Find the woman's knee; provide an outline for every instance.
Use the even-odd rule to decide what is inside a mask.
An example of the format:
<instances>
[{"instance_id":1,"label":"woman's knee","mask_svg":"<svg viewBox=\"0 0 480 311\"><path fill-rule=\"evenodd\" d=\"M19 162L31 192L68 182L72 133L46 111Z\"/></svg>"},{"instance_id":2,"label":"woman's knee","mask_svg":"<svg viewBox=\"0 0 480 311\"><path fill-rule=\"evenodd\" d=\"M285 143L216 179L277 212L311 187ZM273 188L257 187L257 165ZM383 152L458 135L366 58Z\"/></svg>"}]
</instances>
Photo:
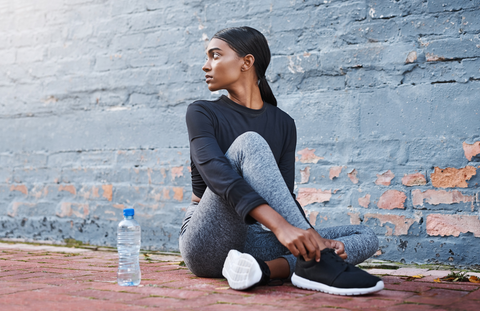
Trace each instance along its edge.
<instances>
[{"instance_id":1,"label":"woman's knee","mask_svg":"<svg viewBox=\"0 0 480 311\"><path fill-rule=\"evenodd\" d=\"M199 277L208 277L213 278L218 277L222 277L222 271L224 259L222 260L218 258L213 254L208 254L202 249L197 249L194 247L190 247L194 243L183 243L180 240L179 246L181 254L185 264L190 271L194 274Z\"/></svg>"},{"instance_id":2,"label":"woman's knee","mask_svg":"<svg viewBox=\"0 0 480 311\"><path fill-rule=\"evenodd\" d=\"M378 250L379 244L379 240L377 236L374 231L370 228L366 226L362 226L362 232L367 238L371 243L373 252L375 252Z\"/></svg>"}]
</instances>

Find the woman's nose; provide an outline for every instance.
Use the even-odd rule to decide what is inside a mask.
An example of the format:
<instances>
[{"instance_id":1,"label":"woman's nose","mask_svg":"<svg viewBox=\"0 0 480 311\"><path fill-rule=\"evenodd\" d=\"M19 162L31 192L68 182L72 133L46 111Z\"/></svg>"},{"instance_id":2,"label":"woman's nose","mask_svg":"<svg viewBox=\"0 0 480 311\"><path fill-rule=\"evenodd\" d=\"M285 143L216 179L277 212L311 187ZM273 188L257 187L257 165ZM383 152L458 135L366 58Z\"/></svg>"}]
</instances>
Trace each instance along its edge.
<instances>
[{"instance_id":1,"label":"woman's nose","mask_svg":"<svg viewBox=\"0 0 480 311\"><path fill-rule=\"evenodd\" d=\"M202 67L202 70L206 72L210 71L211 69L209 60L208 59Z\"/></svg>"}]
</instances>

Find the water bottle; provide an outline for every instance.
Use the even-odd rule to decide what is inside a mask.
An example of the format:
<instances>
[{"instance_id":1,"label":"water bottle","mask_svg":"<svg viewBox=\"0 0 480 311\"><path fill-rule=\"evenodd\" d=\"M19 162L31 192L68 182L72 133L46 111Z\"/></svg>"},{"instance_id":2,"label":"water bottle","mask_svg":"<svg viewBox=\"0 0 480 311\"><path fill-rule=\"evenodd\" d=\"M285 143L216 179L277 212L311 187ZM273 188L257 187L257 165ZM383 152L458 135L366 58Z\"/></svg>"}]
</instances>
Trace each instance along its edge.
<instances>
[{"instance_id":1,"label":"water bottle","mask_svg":"<svg viewBox=\"0 0 480 311\"><path fill-rule=\"evenodd\" d=\"M117 230L117 248L119 256L119 262L117 278L118 284L121 286L139 286L141 279L141 274L139 262L139 255L141 240L141 229L139 224L134 218L134 208L128 208L123 210L123 212L125 219L119 223Z\"/></svg>"}]
</instances>

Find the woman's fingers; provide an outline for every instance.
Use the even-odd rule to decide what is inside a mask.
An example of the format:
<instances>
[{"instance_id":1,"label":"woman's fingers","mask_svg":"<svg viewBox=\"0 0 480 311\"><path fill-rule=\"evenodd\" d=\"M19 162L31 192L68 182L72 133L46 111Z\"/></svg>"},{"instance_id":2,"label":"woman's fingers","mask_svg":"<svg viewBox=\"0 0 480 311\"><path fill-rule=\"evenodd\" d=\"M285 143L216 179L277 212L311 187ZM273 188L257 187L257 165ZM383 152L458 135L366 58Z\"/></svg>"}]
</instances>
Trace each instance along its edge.
<instances>
[{"instance_id":1,"label":"woman's fingers","mask_svg":"<svg viewBox=\"0 0 480 311\"><path fill-rule=\"evenodd\" d=\"M301 242L305 248L305 253L303 254L302 255L306 261L309 261L315 258L315 259L319 258L320 254L320 251L318 245L313 238L308 235L307 234L302 242L301 240Z\"/></svg>"},{"instance_id":2,"label":"woman's fingers","mask_svg":"<svg viewBox=\"0 0 480 311\"><path fill-rule=\"evenodd\" d=\"M314 238L316 237L312 237L311 242L316 245L316 247L312 257L318 262L320 261L321 253L321 248L316 239Z\"/></svg>"}]
</instances>

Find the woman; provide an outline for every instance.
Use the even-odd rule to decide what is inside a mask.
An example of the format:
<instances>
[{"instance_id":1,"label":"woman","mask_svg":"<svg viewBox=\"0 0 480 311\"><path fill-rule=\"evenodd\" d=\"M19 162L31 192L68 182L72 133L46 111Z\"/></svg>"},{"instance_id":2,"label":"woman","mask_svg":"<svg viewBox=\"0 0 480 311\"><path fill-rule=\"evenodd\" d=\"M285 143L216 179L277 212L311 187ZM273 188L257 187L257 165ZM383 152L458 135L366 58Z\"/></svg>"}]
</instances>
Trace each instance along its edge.
<instances>
[{"instance_id":1,"label":"woman","mask_svg":"<svg viewBox=\"0 0 480 311\"><path fill-rule=\"evenodd\" d=\"M236 27L222 30L216 33L207 47L207 60L202 69L206 72L205 78L210 91L227 90L229 94L213 101L198 101L188 106L186 118L190 142L193 196L182 225L179 247L187 266L195 275L203 277L218 277L225 276L233 289L241 290L268 283L270 279L286 279L292 276L292 282L295 286L338 294L362 294L377 291L383 288L383 281L353 266L371 256L378 249L378 240L371 230L362 226L347 226L323 229L318 232L309 224L293 193L295 165L296 129L293 119L277 107L277 102L265 78L265 73L270 61L270 51L265 37L255 29L248 27Z\"/></svg>"}]
</instances>

